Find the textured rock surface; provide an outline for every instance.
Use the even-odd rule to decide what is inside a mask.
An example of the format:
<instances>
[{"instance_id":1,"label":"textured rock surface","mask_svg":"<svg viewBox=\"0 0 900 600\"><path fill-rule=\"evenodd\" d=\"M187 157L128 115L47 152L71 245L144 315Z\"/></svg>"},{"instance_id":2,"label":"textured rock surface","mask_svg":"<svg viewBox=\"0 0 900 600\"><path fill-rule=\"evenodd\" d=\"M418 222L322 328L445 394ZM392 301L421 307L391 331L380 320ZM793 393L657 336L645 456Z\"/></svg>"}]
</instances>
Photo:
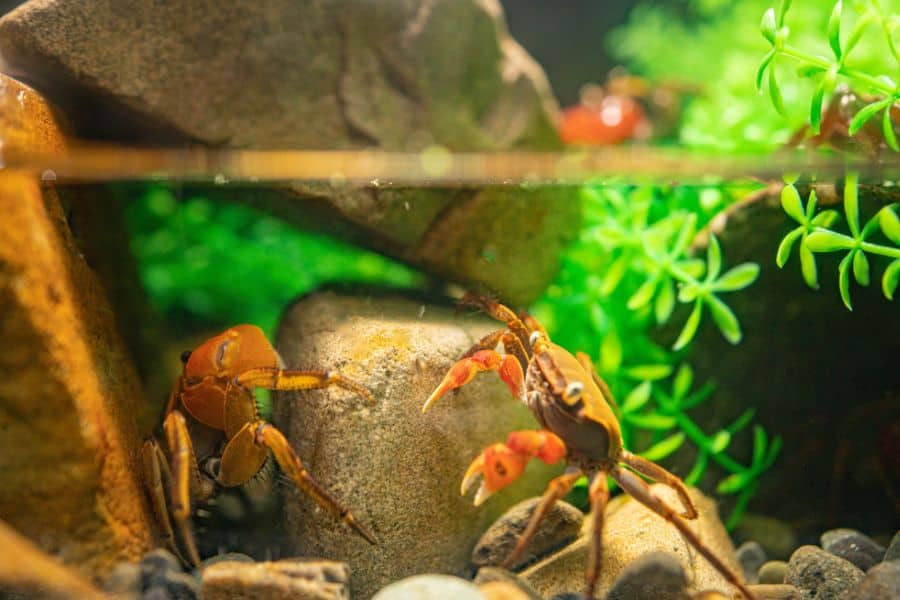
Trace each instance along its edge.
<instances>
[{"instance_id":1,"label":"textured rock surface","mask_svg":"<svg viewBox=\"0 0 900 600\"><path fill-rule=\"evenodd\" d=\"M739 562L740 562L745 580L749 583L758 583L758 572L761 566L766 562L767 558L766 554L761 545L756 542L750 541L742 544L737 548L736 553Z\"/></svg>"},{"instance_id":2,"label":"textured rock surface","mask_svg":"<svg viewBox=\"0 0 900 600\"><path fill-rule=\"evenodd\" d=\"M686 591L687 581L684 570L679 562L673 555L663 552L652 552L642 556L630 564L620 573L606 597L607 600L638 600L642 598L652 598L656 600L685 600L689 597Z\"/></svg>"},{"instance_id":3,"label":"textured rock surface","mask_svg":"<svg viewBox=\"0 0 900 600\"><path fill-rule=\"evenodd\" d=\"M758 575L760 584L780 584L784 583L787 569L787 563L784 561L768 561L759 568Z\"/></svg>"},{"instance_id":4,"label":"textured rock surface","mask_svg":"<svg viewBox=\"0 0 900 600\"><path fill-rule=\"evenodd\" d=\"M127 362L114 328L113 317L103 293L69 237L61 209L49 189L45 201L36 182L9 174L0 177L0 304L0 334L6 347L0 358L0 422L4 450L0 455L0 516L50 553L90 575L100 578L120 560L136 560L149 548L152 539L150 519L138 478L136 416L142 412L142 396L135 374Z\"/></svg>"},{"instance_id":5,"label":"textured rock surface","mask_svg":"<svg viewBox=\"0 0 900 600\"><path fill-rule=\"evenodd\" d=\"M88 113L89 101L75 108L76 125L92 134L124 136L152 132L149 126L139 129L142 122L162 125L172 133L216 146L247 147L341 148L369 145L420 149L432 143L467 149L544 145L555 142L556 107L541 69L507 33L497 0L435 0L424 2L313 1L299 5L291 0L214 2L210 0L168 3L145 0L87 3L76 0L34 0L0 20L0 49L11 68L43 82L66 83L65 87L49 89L63 99L87 96L97 106ZM123 123L108 124L109 108L96 100L105 98L128 115ZM114 131L92 131L105 122Z\"/></svg>"},{"instance_id":6,"label":"textured rock surface","mask_svg":"<svg viewBox=\"0 0 900 600\"><path fill-rule=\"evenodd\" d=\"M49 600L100 600L107 597L79 574L63 566L44 553L36 546L0 520L0 598L12 599L23 598Z\"/></svg>"},{"instance_id":7,"label":"textured rock surface","mask_svg":"<svg viewBox=\"0 0 900 600\"><path fill-rule=\"evenodd\" d=\"M66 146L64 128L61 124L53 108L36 91L22 83L6 75L0 74L0 132L2 132L2 144L0 144L0 156L8 160L9 156L27 153L51 154L63 151Z\"/></svg>"},{"instance_id":8,"label":"textured rock surface","mask_svg":"<svg viewBox=\"0 0 900 600\"><path fill-rule=\"evenodd\" d=\"M476 585L463 579L446 575L426 574L407 578L387 586L374 595L372 600L485 600L485 596Z\"/></svg>"},{"instance_id":9,"label":"textured rock surface","mask_svg":"<svg viewBox=\"0 0 900 600\"><path fill-rule=\"evenodd\" d=\"M609 591L614 580L629 564L648 553L658 551L670 553L676 557L686 573L689 592L701 590L720 590L728 594L732 594L731 586L684 540L673 526L629 497L623 495L612 500L608 505L604 527L601 574L597 584L597 596L601 597ZM588 539L585 535L590 519L585 519L581 537L573 543L522 572L521 576L545 597L581 589L584 581L588 555ZM688 522L699 538L739 576L741 571L730 539L718 516L715 503L693 487L688 490L700 514L697 520ZM677 497L666 486L654 485L653 490L671 505L677 505Z\"/></svg>"},{"instance_id":10,"label":"textured rock surface","mask_svg":"<svg viewBox=\"0 0 900 600\"><path fill-rule=\"evenodd\" d=\"M820 538L823 549L852 563L862 570L866 571L883 560L887 548L878 544L873 540L859 531L844 528L826 531Z\"/></svg>"},{"instance_id":11,"label":"textured rock surface","mask_svg":"<svg viewBox=\"0 0 900 600\"><path fill-rule=\"evenodd\" d=\"M514 587L517 591L517 594L530 600L542 600L541 596L528 584L517 575L500 567L484 567L479 569L474 579L474 583L478 585L486 595L493 593L500 597L504 590L509 590ZM503 587L496 586L487 591L484 591L493 584L503 584Z\"/></svg>"},{"instance_id":12,"label":"textured rock surface","mask_svg":"<svg viewBox=\"0 0 900 600\"><path fill-rule=\"evenodd\" d=\"M865 574L850 562L829 553L815 546L807 545L797 549L789 560L785 583L800 588L812 597L818 600L838 600L846 593L857 586L863 579Z\"/></svg>"},{"instance_id":13,"label":"textured rock surface","mask_svg":"<svg viewBox=\"0 0 900 600\"><path fill-rule=\"evenodd\" d=\"M300 368L326 368L339 371L373 391L374 403L339 389L280 395L274 403L274 418L312 474L328 491L348 505L379 539L377 548L367 544L306 498L292 491L286 499L287 526L295 554L348 561L351 571L351 593L364 597L396 579L422 572L463 573L476 540L493 520L513 502L540 493L551 476L562 469L531 465L522 479L478 509L458 492L467 465L490 443L503 440L510 430L537 428L529 411L514 400L495 373L483 374L456 394L450 394L424 416L420 407L456 359L476 340L499 325L477 316L454 316L454 309L397 297L351 297L325 292L303 299L288 310L277 334L277 346L286 364Z\"/></svg>"},{"instance_id":14,"label":"textured rock surface","mask_svg":"<svg viewBox=\"0 0 900 600\"><path fill-rule=\"evenodd\" d=\"M807 600L807 596L805 592L798 588L792 585L782 584L758 584L754 585L749 585L748 588L757 600Z\"/></svg>"},{"instance_id":15,"label":"textured rock surface","mask_svg":"<svg viewBox=\"0 0 900 600\"><path fill-rule=\"evenodd\" d=\"M342 600L349 598L347 584L349 577L349 570L345 564L331 561L295 559L285 559L280 561L255 563L227 561L217 562L202 571L201 597L207 600L248 600L256 598L271 600Z\"/></svg>"},{"instance_id":16,"label":"textured rock surface","mask_svg":"<svg viewBox=\"0 0 900 600\"><path fill-rule=\"evenodd\" d=\"M477 542L472 553L472 563L477 566L501 565L512 552L520 536L527 526L540 498L536 497L524 500L506 511L484 534ZM516 564L509 566L516 569L551 551L559 548L577 537L582 525L583 515L581 511L564 501L559 501L543 519L540 527L521 558Z\"/></svg>"},{"instance_id":17,"label":"textured rock surface","mask_svg":"<svg viewBox=\"0 0 900 600\"><path fill-rule=\"evenodd\" d=\"M845 596L845 600L894 600L900 597L900 561L888 561L871 568L861 583L855 587Z\"/></svg>"}]
</instances>

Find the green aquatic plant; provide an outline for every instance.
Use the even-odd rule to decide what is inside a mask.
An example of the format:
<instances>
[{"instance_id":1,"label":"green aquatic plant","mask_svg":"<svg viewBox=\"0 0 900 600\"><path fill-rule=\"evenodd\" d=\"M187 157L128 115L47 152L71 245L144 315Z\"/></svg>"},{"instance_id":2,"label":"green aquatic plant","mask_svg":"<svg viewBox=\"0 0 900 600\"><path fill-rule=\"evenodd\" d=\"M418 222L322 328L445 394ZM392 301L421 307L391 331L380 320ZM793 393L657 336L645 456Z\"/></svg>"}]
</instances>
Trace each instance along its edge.
<instances>
[{"instance_id":1,"label":"green aquatic plant","mask_svg":"<svg viewBox=\"0 0 900 600\"><path fill-rule=\"evenodd\" d=\"M692 391L693 369L683 360L708 308L714 325L731 344L740 341L740 326L732 310L719 297L719 293L747 288L756 278L760 267L754 264L739 265L721 275L722 253L717 241L711 235L704 260L692 256L691 241L718 211L750 191L753 186L707 186L597 185L583 187L584 225L578 240L564 257L560 276L534 310L547 327L555 341L568 348L588 350L594 357L597 369L622 401L619 415L625 444L652 461L664 459L687 444L696 450L695 462L686 480L696 484L712 462L724 472L716 491L738 496L727 524L734 527L755 492L760 475L771 466L781 448L780 438L769 440L762 428L754 427L755 451L748 466L727 454L734 438L752 423L754 411L744 411L732 424L709 435L692 418L690 413L710 397L714 386L709 382ZM652 339L654 330L678 316L678 302L691 307L669 350ZM584 499L587 490L577 485L574 500Z\"/></svg>"},{"instance_id":2,"label":"green aquatic plant","mask_svg":"<svg viewBox=\"0 0 900 600\"><path fill-rule=\"evenodd\" d=\"M900 151L894 130L891 111L900 97L900 86L896 81L900 59L893 37L898 21L897 15L883 10L878 0L852 3L856 7L855 20L847 35L842 40L842 22L846 20L843 1L839 0L833 5L825 30L831 56L792 44L792 30L786 24L786 16L792 1L783 0L777 12L771 7L763 14L760 31L771 47L762 59L757 71L756 87L761 90L765 79L772 104L783 114L785 110L776 70L777 63L789 61L798 65L797 73L814 82L814 90L809 101L809 122L812 133L820 133L824 102L834 91L839 82L846 82L854 92L877 95L867 101L853 117L849 124L848 133L852 136L877 114L882 113L882 133L885 141L894 151ZM860 65L854 64L850 54L862 54L876 52L882 60L880 65L864 59ZM875 40L882 40L883 46L879 49ZM869 45L864 50L861 45Z\"/></svg>"},{"instance_id":3,"label":"green aquatic plant","mask_svg":"<svg viewBox=\"0 0 900 600\"><path fill-rule=\"evenodd\" d=\"M843 233L830 228L839 220L839 212L830 209L817 212L817 199L815 190L811 191L805 209L795 184L796 178L788 178L781 194L782 208L799 226L787 234L777 250L776 263L781 268L788 262L793 245L799 240L799 253L804 280L813 289L818 289L818 277L815 253L845 252L838 268L839 291L843 302L848 309L852 310L850 291L851 273L859 285L868 286L870 282L870 255L881 256L891 259L882 275L882 290L885 297L892 300L900 279L900 221L897 214L900 204L896 203L883 207L860 227L858 174L850 173L845 178L843 192L843 207L847 231ZM882 241L872 240L880 232L883 237Z\"/></svg>"}]
</instances>

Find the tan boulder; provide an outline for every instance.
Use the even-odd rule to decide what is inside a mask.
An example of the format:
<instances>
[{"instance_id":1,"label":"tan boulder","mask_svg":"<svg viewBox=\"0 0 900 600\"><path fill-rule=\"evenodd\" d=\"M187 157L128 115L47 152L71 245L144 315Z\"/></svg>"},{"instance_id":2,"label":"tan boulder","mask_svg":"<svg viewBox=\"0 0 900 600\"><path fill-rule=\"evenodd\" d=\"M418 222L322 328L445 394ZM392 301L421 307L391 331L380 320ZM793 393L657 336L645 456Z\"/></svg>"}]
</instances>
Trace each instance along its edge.
<instances>
[{"instance_id":1,"label":"tan boulder","mask_svg":"<svg viewBox=\"0 0 900 600\"><path fill-rule=\"evenodd\" d=\"M0 132L2 132L2 143L0 143L0 158L5 162L11 157L29 153L40 154L51 154L63 151L66 146L65 134L56 111L40 94L22 82L0 73Z\"/></svg>"}]
</instances>

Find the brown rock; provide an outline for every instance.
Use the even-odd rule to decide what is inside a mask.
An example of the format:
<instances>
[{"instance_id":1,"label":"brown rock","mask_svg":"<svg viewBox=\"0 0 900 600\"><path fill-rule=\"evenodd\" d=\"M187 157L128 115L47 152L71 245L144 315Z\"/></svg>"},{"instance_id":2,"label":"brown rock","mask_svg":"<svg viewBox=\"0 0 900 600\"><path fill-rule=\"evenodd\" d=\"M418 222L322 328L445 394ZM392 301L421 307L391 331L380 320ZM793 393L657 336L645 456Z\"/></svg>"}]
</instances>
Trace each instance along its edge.
<instances>
[{"instance_id":1,"label":"brown rock","mask_svg":"<svg viewBox=\"0 0 900 600\"><path fill-rule=\"evenodd\" d=\"M484 534L477 542L473 551L471 561L475 566L500 565L510 555L528 524L540 498L536 497L523 500L504 513ZM543 519L540 527L520 559L511 568L516 570L551 551L559 548L577 537L582 527L583 513L573 506L560 500Z\"/></svg>"},{"instance_id":2,"label":"brown rock","mask_svg":"<svg viewBox=\"0 0 900 600\"><path fill-rule=\"evenodd\" d=\"M803 591L793 585L781 584L756 584L747 586L757 600L805 600L807 597Z\"/></svg>"},{"instance_id":3,"label":"brown rock","mask_svg":"<svg viewBox=\"0 0 900 600\"><path fill-rule=\"evenodd\" d=\"M280 561L255 563L228 561L215 563L202 571L201 597L207 600L248 600L259 598L270 600L344 600L350 597L346 588L350 573L344 563L330 561L298 559L285 559Z\"/></svg>"},{"instance_id":4,"label":"brown rock","mask_svg":"<svg viewBox=\"0 0 900 600\"><path fill-rule=\"evenodd\" d=\"M63 214L51 191L43 199L38 184L24 176L6 174L0 177L0 300L0 334L6 347L0 358L0 428L4 433L3 450L0 454L0 516L47 551L89 575L100 578L120 560L136 560L151 546L151 523L138 477L137 448L140 436L134 422L142 410L140 388L115 333L112 314L102 292L68 235Z\"/></svg>"},{"instance_id":5,"label":"brown rock","mask_svg":"<svg viewBox=\"0 0 900 600\"><path fill-rule=\"evenodd\" d=\"M312 474L374 531L380 545L370 547L308 499L292 492L286 502L287 529L296 554L348 561L352 573L351 592L366 598L387 583L412 574L428 572L461 573L466 567L473 545L486 528L509 504L541 492L552 474L562 470L532 463L521 481L491 498L487 505L477 508L459 494L460 481L469 463L490 443L504 440L509 431L537 427L527 408L514 401L495 373L483 374L457 393L449 395L423 416L421 406L455 360L476 340L499 325L482 318L454 316L454 309L398 297L349 297L326 291L301 300L287 311L277 336L277 346L287 366L335 369L370 389L375 397L374 404L340 389L282 395L274 400L274 417Z\"/></svg>"},{"instance_id":6,"label":"brown rock","mask_svg":"<svg viewBox=\"0 0 900 600\"><path fill-rule=\"evenodd\" d=\"M480 590L487 600L533 600L534 597L529 595L519 587L509 582L493 581L478 586Z\"/></svg>"},{"instance_id":7,"label":"brown rock","mask_svg":"<svg viewBox=\"0 0 900 600\"><path fill-rule=\"evenodd\" d=\"M433 143L456 149L493 149L517 146L546 147L558 144L553 124L557 109L541 69L508 35L498 0L439 0L428 2L311 1L300 5L289 0L213 2L202 0L161 4L152 0L130 0L111 3L84 3L77 0L33 0L0 20L0 49L10 69L56 86L47 88L67 103L75 125L88 134L125 138L154 133L151 124L164 126L166 140L179 136L217 146L268 148L346 148L372 145L395 149L421 149ZM109 113L119 113L120 120L110 123Z\"/></svg>"},{"instance_id":8,"label":"brown rock","mask_svg":"<svg viewBox=\"0 0 900 600\"><path fill-rule=\"evenodd\" d=\"M519 594L530 600L541 600L541 596L528 584L516 574L499 567L492 567L488 566L479 569L473 581L477 585L486 593L485 589L489 584L502 583L505 585L501 588L492 588L498 590L516 588Z\"/></svg>"},{"instance_id":9,"label":"brown rock","mask_svg":"<svg viewBox=\"0 0 900 600\"><path fill-rule=\"evenodd\" d=\"M0 155L5 163L12 157L25 154L54 154L63 151L66 146L65 135L54 110L41 95L26 85L4 74L0 74L0 132L2 132L2 144L0 144Z\"/></svg>"},{"instance_id":10,"label":"brown rock","mask_svg":"<svg viewBox=\"0 0 900 600\"><path fill-rule=\"evenodd\" d=\"M675 556L687 575L689 593L701 590L718 590L730 595L733 589L718 572L684 540L673 526L626 495L612 499L607 509L603 540L602 565L596 591L597 597L602 597L609 592L614 581L630 563L651 552L660 551ZM588 529L591 519L585 519L585 526L580 537L573 543L522 572L521 576L545 597L582 588L584 581L588 556ZM739 576L741 571L730 539L718 516L715 502L694 488L689 488L690 495L699 513L698 519L688 522L691 528L706 545ZM651 488L670 505L677 506L677 497L668 487L655 485Z\"/></svg>"}]
</instances>

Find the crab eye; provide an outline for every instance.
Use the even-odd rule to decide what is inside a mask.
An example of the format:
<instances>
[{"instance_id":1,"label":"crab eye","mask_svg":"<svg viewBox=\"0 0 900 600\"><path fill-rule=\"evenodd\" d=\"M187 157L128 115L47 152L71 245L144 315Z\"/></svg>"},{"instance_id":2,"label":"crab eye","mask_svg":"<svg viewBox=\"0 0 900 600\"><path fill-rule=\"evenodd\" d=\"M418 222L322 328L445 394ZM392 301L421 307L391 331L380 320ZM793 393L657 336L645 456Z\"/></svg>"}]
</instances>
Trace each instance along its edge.
<instances>
[{"instance_id":1,"label":"crab eye","mask_svg":"<svg viewBox=\"0 0 900 600\"><path fill-rule=\"evenodd\" d=\"M531 333L529 340L530 346L534 346L538 339L540 338L541 334L539 331L535 331Z\"/></svg>"},{"instance_id":2,"label":"crab eye","mask_svg":"<svg viewBox=\"0 0 900 600\"><path fill-rule=\"evenodd\" d=\"M188 360L189 360L192 353L190 350L186 350L181 354L180 358L183 364L187 364Z\"/></svg>"},{"instance_id":3,"label":"crab eye","mask_svg":"<svg viewBox=\"0 0 900 600\"><path fill-rule=\"evenodd\" d=\"M575 402L579 400L582 393L584 387L582 383L577 381L573 381L567 385L566 389L564 394L566 399L571 402Z\"/></svg>"}]
</instances>

